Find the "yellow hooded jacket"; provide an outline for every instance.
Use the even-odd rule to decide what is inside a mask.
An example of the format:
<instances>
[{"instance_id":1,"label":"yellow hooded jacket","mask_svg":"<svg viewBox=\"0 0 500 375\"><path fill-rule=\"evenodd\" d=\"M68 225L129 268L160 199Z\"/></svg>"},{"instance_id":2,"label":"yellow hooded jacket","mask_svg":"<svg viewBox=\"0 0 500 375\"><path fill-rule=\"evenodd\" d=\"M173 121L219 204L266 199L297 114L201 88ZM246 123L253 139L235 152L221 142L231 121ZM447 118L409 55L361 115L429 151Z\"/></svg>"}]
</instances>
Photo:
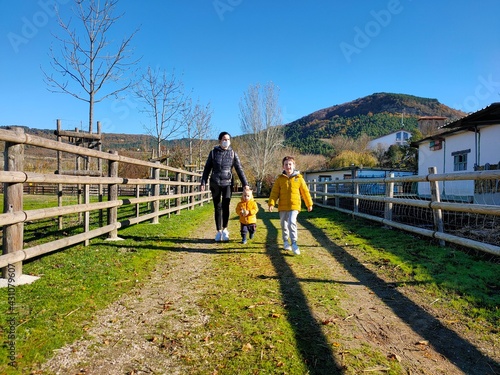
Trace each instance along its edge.
<instances>
[{"instance_id":1,"label":"yellow hooded jacket","mask_svg":"<svg viewBox=\"0 0 500 375\"><path fill-rule=\"evenodd\" d=\"M253 198L248 201L244 201L243 197L240 202L239 201L236 207L236 213L237 213L239 217L240 223L245 224L255 224L256 222L256 215L258 211L258 207L257 204ZM249 214L246 216L241 215L241 214L242 209L243 210L249 211Z\"/></svg>"},{"instance_id":2,"label":"yellow hooded jacket","mask_svg":"<svg viewBox=\"0 0 500 375\"><path fill-rule=\"evenodd\" d=\"M287 211L294 210L301 211L301 196L307 208L313 206L313 202L306 183L302 175L296 170L289 178L284 171L283 174L279 175L273 186L268 204L270 206L274 206L278 201L278 211Z\"/></svg>"}]
</instances>

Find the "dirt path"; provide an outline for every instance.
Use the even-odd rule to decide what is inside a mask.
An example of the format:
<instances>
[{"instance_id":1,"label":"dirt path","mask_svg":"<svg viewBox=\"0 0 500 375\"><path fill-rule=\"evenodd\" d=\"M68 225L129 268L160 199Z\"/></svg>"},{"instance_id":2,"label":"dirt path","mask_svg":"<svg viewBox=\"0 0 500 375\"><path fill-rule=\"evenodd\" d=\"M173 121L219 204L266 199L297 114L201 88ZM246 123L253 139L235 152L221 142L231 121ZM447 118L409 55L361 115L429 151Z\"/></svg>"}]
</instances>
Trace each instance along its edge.
<instances>
[{"instance_id":1,"label":"dirt path","mask_svg":"<svg viewBox=\"0 0 500 375\"><path fill-rule=\"evenodd\" d=\"M446 314L437 308L432 308L433 300L416 294L410 286L402 285L380 278L373 270L374 266L359 260L366 257L359 249L346 246L339 247L324 236L318 235L315 241L330 251L317 258L327 266L333 269L333 278L343 283L350 298L341 301L341 306L347 312L346 324L338 324L344 338L342 345L348 348L358 348L364 345L369 345L380 350L389 358L400 361L407 374L426 374L439 375L462 374L493 375L498 373L488 363L489 359L476 348L485 344L472 337L465 337L460 334L460 324L453 327L446 323ZM500 359L499 348L494 346L484 350L490 358Z\"/></svg>"},{"instance_id":2,"label":"dirt path","mask_svg":"<svg viewBox=\"0 0 500 375\"><path fill-rule=\"evenodd\" d=\"M400 362L407 374L451 375L455 374L480 375L496 374L493 368L487 364L488 357L498 361L500 357L497 346L484 347L481 352L477 348L484 344L472 337L464 337L459 331L461 326L452 326L437 317L442 313L433 307L432 301L412 293L411 287L395 284L380 278L373 271L371 265L360 260L364 256L355 249L344 246L340 247L320 232L304 223L305 228L301 226L301 248L304 254L313 258L315 263L330 269L332 281L343 284L348 298L341 301L341 306L347 313L347 318L338 325L343 338L342 347L348 349L336 354L342 357L350 351L367 345ZM164 348L176 345L173 341L163 342L162 332L167 328L170 336L181 335L191 327L203 324L208 319L195 303L204 293L205 280L210 277L211 266L217 244L211 243L212 234L201 230L192 233L200 241L190 242L185 252L177 252L160 264L147 281L98 314L88 332L88 339L83 339L61 349L43 367L43 372L49 374L188 374L178 356L166 356ZM387 370L372 368L369 374L382 374Z\"/></svg>"},{"instance_id":3,"label":"dirt path","mask_svg":"<svg viewBox=\"0 0 500 375\"><path fill-rule=\"evenodd\" d=\"M130 374L186 374L176 358L166 356L163 347L172 343L162 343L162 322L168 319L169 331L180 334L188 327L202 324L206 318L200 311L198 315L192 313L196 300L204 293L203 280L213 258L203 253L208 244L202 242L198 244L189 243L190 251L173 254L168 260L158 265L147 281L94 317L93 324L87 333L90 339L82 339L57 351L56 355L43 366L44 373L65 375L72 374L93 374L97 375ZM191 251L197 248L201 251ZM190 313L186 314L187 309Z\"/></svg>"}]
</instances>

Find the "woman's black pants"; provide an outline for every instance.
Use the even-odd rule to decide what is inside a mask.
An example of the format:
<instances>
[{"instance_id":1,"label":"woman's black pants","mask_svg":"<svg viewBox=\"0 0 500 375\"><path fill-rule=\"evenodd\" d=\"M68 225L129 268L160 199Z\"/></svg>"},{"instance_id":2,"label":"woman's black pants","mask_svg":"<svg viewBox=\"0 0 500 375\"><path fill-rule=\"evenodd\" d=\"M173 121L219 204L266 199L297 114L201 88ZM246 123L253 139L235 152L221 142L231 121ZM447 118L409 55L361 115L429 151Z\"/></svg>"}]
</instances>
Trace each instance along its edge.
<instances>
[{"instance_id":1,"label":"woman's black pants","mask_svg":"<svg viewBox=\"0 0 500 375\"><path fill-rule=\"evenodd\" d=\"M232 191L231 186L219 186L211 183L210 188L214 206L214 215L217 232L228 226L230 207L230 202Z\"/></svg>"}]
</instances>

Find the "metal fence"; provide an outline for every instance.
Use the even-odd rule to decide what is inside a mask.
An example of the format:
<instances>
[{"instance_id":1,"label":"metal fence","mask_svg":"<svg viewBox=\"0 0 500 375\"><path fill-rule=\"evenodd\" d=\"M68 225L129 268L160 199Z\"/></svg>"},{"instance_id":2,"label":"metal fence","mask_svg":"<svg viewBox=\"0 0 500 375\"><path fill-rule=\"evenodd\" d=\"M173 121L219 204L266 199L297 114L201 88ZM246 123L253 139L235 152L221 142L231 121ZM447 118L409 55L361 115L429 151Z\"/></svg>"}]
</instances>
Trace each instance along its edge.
<instances>
[{"instance_id":1,"label":"metal fence","mask_svg":"<svg viewBox=\"0 0 500 375\"><path fill-rule=\"evenodd\" d=\"M429 174L417 176L374 178L359 178L320 182L308 181L309 188L316 204L377 222L381 224L436 239L443 246L448 242L500 256L500 170L493 170L463 173L436 174L436 168L429 168Z\"/></svg>"}]
</instances>

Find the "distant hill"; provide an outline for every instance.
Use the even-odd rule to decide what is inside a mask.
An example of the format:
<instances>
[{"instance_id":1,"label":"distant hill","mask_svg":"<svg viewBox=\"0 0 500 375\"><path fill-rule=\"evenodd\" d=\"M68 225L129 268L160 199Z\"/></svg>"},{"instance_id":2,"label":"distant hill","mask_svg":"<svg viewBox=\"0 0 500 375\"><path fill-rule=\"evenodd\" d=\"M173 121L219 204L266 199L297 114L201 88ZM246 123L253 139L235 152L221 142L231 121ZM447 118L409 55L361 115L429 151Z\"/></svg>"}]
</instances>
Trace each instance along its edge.
<instances>
[{"instance_id":1,"label":"distant hill","mask_svg":"<svg viewBox=\"0 0 500 375\"><path fill-rule=\"evenodd\" d=\"M362 133L374 138L382 136L403 128L410 131L416 129L418 118L424 116L436 116L447 117L449 121L453 121L466 115L466 113L453 109L442 104L436 99L423 98L404 94L382 93L377 93L342 104L336 105L316 111L290 123L285 126L285 134L286 144L298 148L302 153L328 154L329 146L320 140L340 135L355 138L359 137Z\"/></svg>"},{"instance_id":2,"label":"distant hill","mask_svg":"<svg viewBox=\"0 0 500 375\"><path fill-rule=\"evenodd\" d=\"M146 151L150 152L155 146L155 141L153 137L149 135L139 134L102 133L102 151L115 150L142 151ZM25 132L29 134L53 140L57 140L55 133L55 129L41 129L31 128L23 126L15 125L24 128ZM0 128L6 128L10 126L0 126Z\"/></svg>"},{"instance_id":3,"label":"distant hill","mask_svg":"<svg viewBox=\"0 0 500 375\"><path fill-rule=\"evenodd\" d=\"M466 113L453 109L442 104L436 99L423 98L404 94L376 93L371 95L348 102L319 110L285 125L285 144L299 149L301 153L327 154L330 150L330 146L321 140L339 135L356 138L363 133L373 138L382 136L403 128L411 131L417 127L417 119L422 116L438 116L447 117L449 121L453 121L466 115ZM112 133L103 133L103 151L113 150L120 151L125 150L131 152L150 153L155 146L155 139L149 135L140 135ZM55 140L54 130L40 129L35 129L24 127L27 133ZM169 147L186 146L187 140L169 140ZM52 152L36 151L44 154Z\"/></svg>"}]
</instances>

